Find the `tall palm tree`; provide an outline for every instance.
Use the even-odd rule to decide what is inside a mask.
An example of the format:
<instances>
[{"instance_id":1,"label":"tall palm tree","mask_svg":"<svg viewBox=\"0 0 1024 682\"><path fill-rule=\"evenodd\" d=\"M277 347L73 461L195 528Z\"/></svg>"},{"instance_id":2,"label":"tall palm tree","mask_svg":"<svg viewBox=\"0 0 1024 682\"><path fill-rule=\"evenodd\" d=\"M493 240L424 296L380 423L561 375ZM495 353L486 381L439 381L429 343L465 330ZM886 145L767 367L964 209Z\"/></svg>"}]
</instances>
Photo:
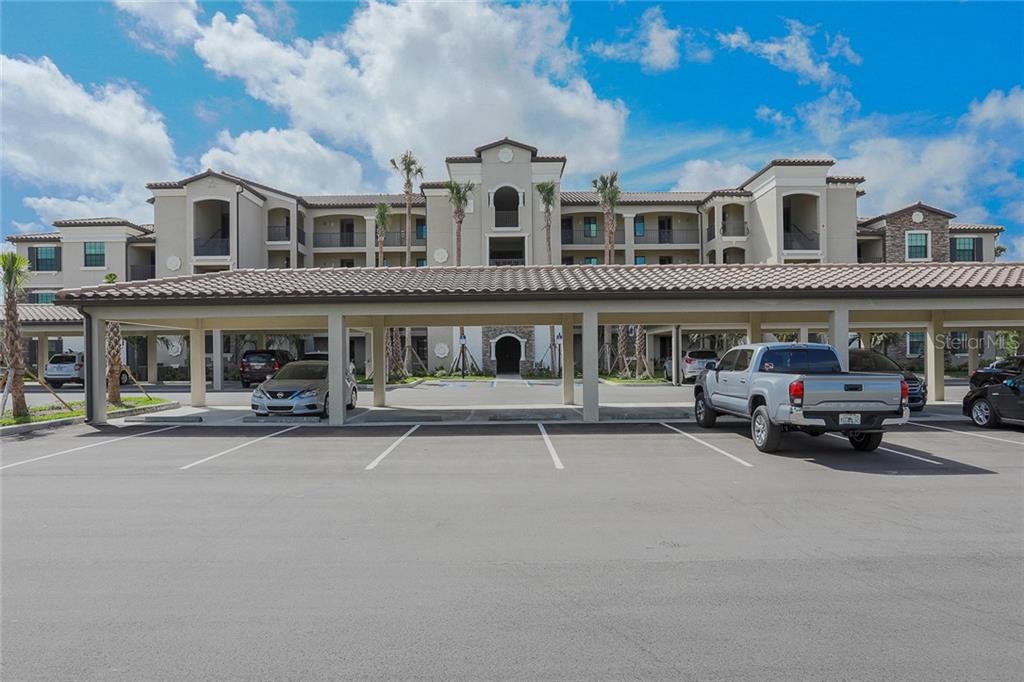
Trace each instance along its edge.
<instances>
[{"instance_id":1,"label":"tall palm tree","mask_svg":"<svg viewBox=\"0 0 1024 682\"><path fill-rule=\"evenodd\" d=\"M604 264L613 264L614 256L614 240L616 228L615 209L621 196L621 190L618 184L618 172L614 170L609 173L593 179L592 184L598 196L599 204L603 215L604 237ZM618 357L616 364L620 372L625 371L626 363L627 340L626 329L624 325L619 325L617 330L618 334ZM605 363L607 370L611 371L610 353L611 331L610 326L605 326Z\"/></svg>"},{"instance_id":2,"label":"tall palm tree","mask_svg":"<svg viewBox=\"0 0 1024 682\"><path fill-rule=\"evenodd\" d=\"M466 209L474 189L473 183L468 181L463 183L459 183L449 180L445 185L448 195L448 199L452 209L453 220L455 225L455 266L461 266L462 242L462 225L465 218ZM458 360L453 365L453 370L457 367L465 374L466 367L465 346L461 343L461 339L465 334L465 327L460 324L459 331L460 339Z\"/></svg>"},{"instance_id":3,"label":"tall palm tree","mask_svg":"<svg viewBox=\"0 0 1024 682\"><path fill-rule=\"evenodd\" d=\"M547 264L553 264L551 231L551 217L557 186L554 181L546 181L537 184L536 188L540 197L544 212L544 227ZM555 372L559 371L555 356L557 348L554 326L549 324L549 350L552 360L552 368ZM571 338L562 342L572 343Z\"/></svg>"},{"instance_id":4,"label":"tall palm tree","mask_svg":"<svg viewBox=\"0 0 1024 682\"><path fill-rule=\"evenodd\" d=\"M413 264L411 251L412 235L412 204L414 179L423 177L423 167L410 150L406 150L398 160L390 159L391 167L402 176L403 182L403 191L405 199L405 258L404 263L407 267ZM406 327L405 331L406 341L406 350L403 365L405 372L408 373L410 366L411 340L411 328ZM399 346L398 339L391 341L395 347ZM392 331L397 334L397 330Z\"/></svg>"},{"instance_id":5,"label":"tall palm tree","mask_svg":"<svg viewBox=\"0 0 1024 682\"><path fill-rule=\"evenodd\" d=\"M108 321L106 331L107 390L107 401L112 404L121 404L120 382L121 370L122 336L119 322ZM103 277L104 283L113 284L117 282L117 273L109 273Z\"/></svg>"},{"instance_id":6,"label":"tall palm tree","mask_svg":"<svg viewBox=\"0 0 1024 682\"><path fill-rule=\"evenodd\" d=\"M389 222L390 211L390 207L387 203L381 202L376 205L375 212L377 252L377 267L384 267L384 247L387 227Z\"/></svg>"},{"instance_id":7,"label":"tall palm tree","mask_svg":"<svg viewBox=\"0 0 1024 682\"><path fill-rule=\"evenodd\" d=\"M13 417L27 417L29 413L24 392L24 382L25 362L17 303L23 292L29 277L29 262L27 258L14 252L5 252L0 255L0 273L2 277L4 300L4 339L3 352L8 364L8 375L3 381L11 381L9 392L12 398Z\"/></svg>"}]
</instances>

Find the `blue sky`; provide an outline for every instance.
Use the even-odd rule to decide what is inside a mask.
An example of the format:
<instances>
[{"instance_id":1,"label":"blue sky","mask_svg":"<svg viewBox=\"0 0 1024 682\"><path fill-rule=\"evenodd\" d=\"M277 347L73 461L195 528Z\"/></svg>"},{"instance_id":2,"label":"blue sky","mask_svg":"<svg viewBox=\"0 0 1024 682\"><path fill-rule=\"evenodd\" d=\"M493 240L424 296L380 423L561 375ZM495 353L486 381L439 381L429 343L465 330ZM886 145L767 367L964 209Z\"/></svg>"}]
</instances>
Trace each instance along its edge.
<instances>
[{"instance_id":1,"label":"blue sky","mask_svg":"<svg viewBox=\"0 0 1024 682\"><path fill-rule=\"evenodd\" d=\"M2 232L46 230L54 218L106 214L151 221L144 182L187 175L207 166L234 171L293 191L311 193L394 190L398 180L387 171L387 159L410 147L425 161L428 179L443 179L443 155L468 153L477 145L506 134L533 143L546 153L569 155L565 187L584 187L597 172L620 168L626 189L708 189L733 185L771 157L824 154L838 160L836 171L868 176L860 211L865 216L921 200L955 211L961 221L1003 223L1013 258L1024 259L1024 5L1017 3L792 3L664 3L477 4L185 3L3 3L3 125Z\"/></svg>"}]
</instances>

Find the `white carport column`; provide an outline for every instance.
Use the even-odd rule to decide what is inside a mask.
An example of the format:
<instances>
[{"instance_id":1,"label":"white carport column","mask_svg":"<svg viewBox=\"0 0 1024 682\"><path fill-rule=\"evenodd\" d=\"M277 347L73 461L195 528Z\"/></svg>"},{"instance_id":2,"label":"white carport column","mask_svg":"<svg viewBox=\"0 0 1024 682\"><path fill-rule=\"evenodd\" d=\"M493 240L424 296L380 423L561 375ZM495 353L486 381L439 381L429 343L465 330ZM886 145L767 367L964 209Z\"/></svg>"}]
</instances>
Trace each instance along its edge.
<instances>
[{"instance_id":1,"label":"white carport column","mask_svg":"<svg viewBox=\"0 0 1024 682\"><path fill-rule=\"evenodd\" d=\"M266 350L266 334L263 332L258 332L256 335L256 350Z\"/></svg>"},{"instance_id":2,"label":"white carport column","mask_svg":"<svg viewBox=\"0 0 1024 682\"><path fill-rule=\"evenodd\" d=\"M980 343L979 336L979 330L975 327L968 330L967 338L968 346L968 374L972 373L978 369L979 359L979 347Z\"/></svg>"},{"instance_id":3,"label":"white carport column","mask_svg":"<svg viewBox=\"0 0 1024 682\"><path fill-rule=\"evenodd\" d=\"M37 377L40 381L44 380L43 376L45 372L46 366L48 359L48 346L49 340L47 335L43 334L37 336L37 371Z\"/></svg>"},{"instance_id":4,"label":"white carport column","mask_svg":"<svg viewBox=\"0 0 1024 682\"><path fill-rule=\"evenodd\" d=\"M190 349L189 362L191 398L190 402L193 407L206 406L205 352L205 332L201 327L199 329L189 329L189 339Z\"/></svg>"},{"instance_id":5,"label":"white carport column","mask_svg":"<svg viewBox=\"0 0 1024 682\"><path fill-rule=\"evenodd\" d=\"M635 214L623 214L624 224L624 247L625 251L624 260L624 264L631 265L635 263Z\"/></svg>"},{"instance_id":6,"label":"white carport column","mask_svg":"<svg viewBox=\"0 0 1024 682\"><path fill-rule=\"evenodd\" d=\"M223 389L223 377L224 373L223 360L223 334L222 330L216 329L211 331L212 339L212 389L216 391Z\"/></svg>"},{"instance_id":7,"label":"white carport column","mask_svg":"<svg viewBox=\"0 0 1024 682\"><path fill-rule=\"evenodd\" d=\"M106 320L93 314L86 322L86 337L85 346L87 358L85 363L86 383L87 422L93 425L106 424Z\"/></svg>"},{"instance_id":8,"label":"white carport column","mask_svg":"<svg viewBox=\"0 0 1024 682\"><path fill-rule=\"evenodd\" d=\"M328 316L329 404L328 423L333 426L340 426L344 424L347 399L349 391L348 380L349 352L345 316L339 312L331 311ZM376 365L375 357L375 375L380 369Z\"/></svg>"},{"instance_id":9,"label":"white carport column","mask_svg":"<svg viewBox=\"0 0 1024 682\"><path fill-rule=\"evenodd\" d=\"M799 343L809 343L809 328L806 326L801 326L798 331L798 339Z\"/></svg>"},{"instance_id":10,"label":"white carport column","mask_svg":"<svg viewBox=\"0 0 1024 682\"><path fill-rule=\"evenodd\" d=\"M747 335L747 343L759 343L763 341L762 322L762 315L758 312L752 312L748 314Z\"/></svg>"},{"instance_id":11,"label":"white carport column","mask_svg":"<svg viewBox=\"0 0 1024 682\"><path fill-rule=\"evenodd\" d=\"M587 311L583 313L582 328L583 400L585 422L599 422L598 336L598 316L596 311Z\"/></svg>"},{"instance_id":12,"label":"white carport column","mask_svg":"<svg viewBox=\"0 0 1024 682\"><path fill-rule=\"evenodd\" d=\"M563 369L562 374L563 404L570 405L574 404L575 365L574 348L574 323L572 315L564 315L561 328L562 340L562 357Z\"/></svg>"},{"instance_id":13,"label":"white carport column","mask_svg":"<svg viewBox=\"0 0 1024 682\"><path fill-rule=\"evenodd\" d=\"M386 329L383 324L375 324L372 329L372 356L373 378L373 406L378 407L385 407L386 401L387 361L385 355Z\"/></svg>"},{"instance_id":14,"label":"white carport column","mask_svg":"<svg viewBox=\"0 0 1024 682\"><path fill-rule=\"evenodd\" d=\"M146 333L147 380L149 383L154 384L158 383L158 344L157 333Z\"/></svg>"},{"instance_id":15,"label":"white carport column","mask_svg":"<svg viewBox=\"0 0 1024 682\"><path fill-rule=\"evenodd\" d=\"M931 316L926 328L925 353L925 368L928 391L927 398L929 402L944 401L944 361L945 357L944 348L944 313L940 311L932 311Z\"/></svg>"},{"instance_id":16,"label":"white carport column","mask_svg":"<svg viewBox=\"0 0 1024 682\"><path fill-rule=\"evenodd\" d=\"M829 312L828 320L829 324L829 341L837 351L843 370L848 372L849 364L849 310L845 307L839 307Z\"/></svg>"},{"instance_id":17,"label":"white carport column","mask_svg":"<svg viewBox=\"0 0 1024 682\"><path fill-rule=\"evenodd\" d=\"M672 326L671 351L671 362L672 374L671 379L673 385L680 385L681 358L681 341L680 337L681 331L678 325Z\"/></svg>"}]
</instances>

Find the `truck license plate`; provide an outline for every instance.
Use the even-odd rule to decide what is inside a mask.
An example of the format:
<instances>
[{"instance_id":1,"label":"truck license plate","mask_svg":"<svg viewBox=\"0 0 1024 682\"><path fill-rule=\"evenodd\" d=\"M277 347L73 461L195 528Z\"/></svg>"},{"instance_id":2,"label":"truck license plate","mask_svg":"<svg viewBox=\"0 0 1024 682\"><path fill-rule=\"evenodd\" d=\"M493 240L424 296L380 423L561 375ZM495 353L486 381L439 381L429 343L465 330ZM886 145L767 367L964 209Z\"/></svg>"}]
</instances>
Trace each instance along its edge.
<instances>
[{"instance_id":1,"label":"truck license plate","mask_svg":"<svg viewBox=\"0 0 1024 682\"><path fill-rule=\"evenodd\" d=\"M839 413L839 425L860 425L861 421L861 415L858 413Z\"/></svg>"}]
</instances>

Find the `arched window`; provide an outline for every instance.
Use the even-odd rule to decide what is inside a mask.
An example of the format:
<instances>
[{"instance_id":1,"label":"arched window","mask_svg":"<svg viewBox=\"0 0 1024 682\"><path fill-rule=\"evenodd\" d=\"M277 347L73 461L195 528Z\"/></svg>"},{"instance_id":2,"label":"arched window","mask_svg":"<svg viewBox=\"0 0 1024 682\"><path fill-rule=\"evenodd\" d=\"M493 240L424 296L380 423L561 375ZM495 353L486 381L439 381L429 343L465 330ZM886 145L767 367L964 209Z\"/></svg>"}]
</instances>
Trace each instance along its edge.
<instances>
[{"instance_id":1,"label":"arched window","mask_svg":"<svg viewBox=\"0 0 1024 682\"><path fill-rule=\"evenodd\" d=\"M495 217L495 227L502 228L519 227L519 216L520 194L515 188L508 186L503 186L493 193L493 201Z\"/></svg>"}]
</instances>

